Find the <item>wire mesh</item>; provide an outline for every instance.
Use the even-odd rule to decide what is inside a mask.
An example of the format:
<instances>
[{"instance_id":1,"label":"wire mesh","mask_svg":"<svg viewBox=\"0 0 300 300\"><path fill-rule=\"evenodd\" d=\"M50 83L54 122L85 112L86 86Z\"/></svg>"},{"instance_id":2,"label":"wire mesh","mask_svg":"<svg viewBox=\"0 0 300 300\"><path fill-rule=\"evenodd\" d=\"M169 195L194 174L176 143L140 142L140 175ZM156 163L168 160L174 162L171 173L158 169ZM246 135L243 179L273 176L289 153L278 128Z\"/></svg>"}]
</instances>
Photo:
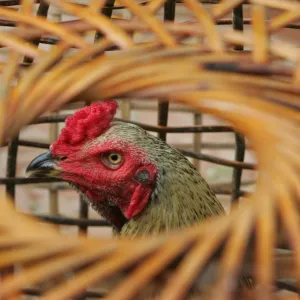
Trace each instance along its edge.
<instances>
[{"instance_id":1,"label":"wire mesh","mask_svg":"<svg viewBox=\"0 0 300 300\"><path fill-rule=\"evenodd\" d=\"M245 193L241 189L242 169L255 170L255 165L244 162L245 152L246 147L244 138L238 133L234 133L234 130L229 126L206 126L199 123L191 127L168 127L169 103L164 100L160 100L157 107L158 115L158 126L154 126L132 122L149 131L156 132L161 139L166 140L167 133L194 133L195 136L205 133L232 132L235 136L235 144L224 145L226 147L235 151L235 160L232 161L193 151L188 151L183 149L179 149L188 157L195 159L194 163L197 164L198 160L211 162L215 164L232 167L233 168L232 185L221 185L213 186L212 188L216 194L227 195L232 195L233 202ZM5 184L7 193L15 200L16 185L25 184L50 183L61 181L44 178L16 178L16 174L18 147L21 146L48 149L51 144L20 139L17 137L8 144L7 168L6 177L0 179L0 184ZM45 220L58 225L66 225L79 226L80 232L86 234L89 226L110 226L105 220L94 220L88 218L88 205L83 199L79 199L80 204L79 213L79 218L72 218L56 215L35 215ZM232 20L227 19L219 22L219 25L232 24L233 28L243 31L243 24L251 21L243 19L243 9L242 5L233 10L232 15ZM167 0L163 9L164 20L174 21L176 13L176 4L181 1ZM64 122L67 115L59 115L41 117L34 122L34 124L52 123ZM104 8L102 8L101 13L111 18L114 10L125 8L119 5L115 5L113 0L107 0ZM43 1L37 1L39 7L37 11L37 15L47 17L50 6ZM58 42L52 39L46 39L35 39L30 42L37 44L48 44L52 45ZM224 147L223 145L205 143L201 143L201 149ZM11 6L18 5L19 1L8 1L0 1L0 6ZM0 20L0 26L16 26L13 22ZM26 57L23 62L23 66L27 66L34 61ZM95 41L99 40L102 36L99 32L95 32ZM201 2L213 5L219 1L204 1ZM242 51L243 46L235 46L235 50Z\"/></svg>"}]
</instances>

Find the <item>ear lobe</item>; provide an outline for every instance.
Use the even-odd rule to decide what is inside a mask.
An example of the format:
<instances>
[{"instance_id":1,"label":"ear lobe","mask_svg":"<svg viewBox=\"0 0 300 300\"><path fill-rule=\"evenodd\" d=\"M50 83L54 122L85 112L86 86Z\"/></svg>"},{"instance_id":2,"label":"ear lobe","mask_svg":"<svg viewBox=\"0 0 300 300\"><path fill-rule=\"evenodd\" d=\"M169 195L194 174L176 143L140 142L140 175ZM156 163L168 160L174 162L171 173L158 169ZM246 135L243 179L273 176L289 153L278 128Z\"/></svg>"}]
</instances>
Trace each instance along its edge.
<instances>
[{"instance_id":1,"label":"ear lobe","mask_svg":"<svg viewBox=\"0 0 300 300\"><path fill-rule=\"evenodd\" d=\"M138 184L133 194L128 207L124 213L125 217L129 219L137 215L144 209L150 198L152 192L152 188L149 186L143 186L142 184Z\"/></svg>"},{"instance_id":2,"label":"ear lobe","mask_svg":"<svg viewBox=\"0 0 300 300\"><path fill-rule=\"evenodd\" d=\"M144 165L137 170L134 176L135 182L137 183L134 191L131 197L128 207L123 212L126 218L129 219L137 215L143 211L147 204L153 191L154 183L156 179L157 175L157 168L153 164L149 163L150 164Z\"/></svg>"},{"instance_id":3,"label":"ear lobe","mask_svg":"<svg viewBox=\"0 0 300 300\"><path fill-rule=\"evenodd\" d=\"M135 180L141 183L145 183L149 182L150 178L150 175L148 171L149 170L143 169L141 171L137 172L137 173L134 178L135 178Z\"/></svg>"}]
</instances>

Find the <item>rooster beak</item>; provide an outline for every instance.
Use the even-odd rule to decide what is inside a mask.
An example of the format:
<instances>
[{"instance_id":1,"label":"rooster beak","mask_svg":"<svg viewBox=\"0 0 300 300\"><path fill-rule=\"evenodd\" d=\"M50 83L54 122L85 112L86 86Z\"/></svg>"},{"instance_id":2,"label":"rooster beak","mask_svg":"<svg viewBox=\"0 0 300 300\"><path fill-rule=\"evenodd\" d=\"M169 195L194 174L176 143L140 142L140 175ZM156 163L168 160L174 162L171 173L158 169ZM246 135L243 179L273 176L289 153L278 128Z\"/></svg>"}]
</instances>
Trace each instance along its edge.
<instances>
[{"instance_id":1,"label":"rooster beak","mask_svg":"<svg viewBox=\"0 0 300 300\"><path fill-rule=\"evenodd\" d=\"M38 156L34 159L31 162L28 166L26 170L26 175L29 177L58 177L60 170L52 156L51 152L47 152Z\"/></svg>"}]
</instances>

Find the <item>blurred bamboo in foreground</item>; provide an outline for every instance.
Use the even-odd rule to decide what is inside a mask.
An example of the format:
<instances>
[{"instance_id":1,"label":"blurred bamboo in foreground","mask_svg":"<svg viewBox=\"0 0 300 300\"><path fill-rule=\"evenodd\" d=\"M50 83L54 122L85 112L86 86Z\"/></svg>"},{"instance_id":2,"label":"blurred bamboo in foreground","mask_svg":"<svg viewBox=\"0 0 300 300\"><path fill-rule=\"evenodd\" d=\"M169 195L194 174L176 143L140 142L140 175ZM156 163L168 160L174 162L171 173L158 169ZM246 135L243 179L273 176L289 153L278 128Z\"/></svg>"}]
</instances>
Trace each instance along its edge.
<instances>
[{"instance_id":1,"label":"blurred bamboo in foreground","mask_svg":"<svg viewBox=\"0 0 300 300\"><path fill-rule=\"evenodd\" d=\"M298 171L300 144L298 137L299 119L299 103L300 53L297 46L271 38L286 26L300 20L300 5L297 1L251 0L251 30L243 32L228 29L221 33L215 24L243 1L237 0L225 0L207 10L200 1L186 0L182 3L194 14L195 22L185 24L163 23L154 15L165 2L160 0L149 1L143 6L132 0L120 0L119 5L125 6L138 18L131 20L113 20L97 13L106 4L102 0L96 7L79 5L64 1L48 0L46 2L79 19L78 21L55 23L34 15L30 10L18 12L8 7L0 7L0 18L23 26L13 29L11 33L0 32L1 45L10 49L7 61L1 68L1 140L3 145L17 135L20 129L46 112L54 112L69 102L101 100L107 98L165 99L172 102L180 102L199 112L212 114L230 122L234 128L249 139L257 157L258 177L256 191L237 205L228 216L215 218L201 225L170 236L143 240L122 240L61 237L52 227L17 213L5 199L1 200L0 219L0 268L23 266L23 271L6 276L1 282L0 297L18 294L25 287L31 286L70 272L73 276L53 285L45 293L46 299L67 299L81 293L87 288L112 276L121 275L122 279L114 289L109 299L131 299L148 286L174 262L163 285L153 286L161 291L162 299L183 299L200 275L214 265L215 282L205 290L207 296L216 299L229 299L235 294L237 277L240 271L252 275L257 286L254 291L255 298L270 299L274 296L274 283L292 278L294 290L298 291L300 265L299 201L300 187ZM59 41L49 51L40 49L26 39L50 37ZM155 33L155 40L135 45L132 32L146 31ZM100 31L104 36L94 44L89 44L81 35L91 30ZM206 37L204 43L186 44L187 38L194 35ZM279 9L280 13L270 21L266 20L266 8ZM233 44L250 47L251 51L242 54L232 51ZM33 65L25 68L18 58L24 55L34 59ZM279 246L291 249L286 255L273 250ZM113 46L123 50L107 55L102 54ZM61 58L72 46L78 50ZM23 5L29 5L32 1L22 1Z\"/></svg>"}]
</instances>

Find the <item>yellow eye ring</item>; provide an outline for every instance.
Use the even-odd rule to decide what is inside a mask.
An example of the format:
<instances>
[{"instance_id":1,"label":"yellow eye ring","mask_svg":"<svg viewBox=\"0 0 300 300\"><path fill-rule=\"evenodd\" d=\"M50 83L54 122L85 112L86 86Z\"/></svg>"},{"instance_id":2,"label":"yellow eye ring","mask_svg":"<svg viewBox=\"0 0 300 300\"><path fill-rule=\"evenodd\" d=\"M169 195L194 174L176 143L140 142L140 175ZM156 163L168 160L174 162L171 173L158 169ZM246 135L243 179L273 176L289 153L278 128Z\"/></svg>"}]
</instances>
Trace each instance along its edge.
<instances>
[{"instance_id":1,"label":"yellow eye ring","mask_svg":"<svg viewBox=\"0 0 300 300\"><path fill-rule=\"evenodd\" d=\"M107 157L110 164L115 165L117 165L121 163L122 161L122 156L120 154L116 153L109 153L108 157Z\"/></svg>"},{"instance_id":2,"label":"yellow eye ring","mask_svg":"<svg viewBox=\"0 0 300 300\"><path fill-rule=\"evenodd\" d=\"M114 152L109 152L107 153L103 153L101 158L103 163L108 167L112 169L116 169L117 168L121 165L123 161L123 157L120 153Z\"/></svg>"}]
</instances>

